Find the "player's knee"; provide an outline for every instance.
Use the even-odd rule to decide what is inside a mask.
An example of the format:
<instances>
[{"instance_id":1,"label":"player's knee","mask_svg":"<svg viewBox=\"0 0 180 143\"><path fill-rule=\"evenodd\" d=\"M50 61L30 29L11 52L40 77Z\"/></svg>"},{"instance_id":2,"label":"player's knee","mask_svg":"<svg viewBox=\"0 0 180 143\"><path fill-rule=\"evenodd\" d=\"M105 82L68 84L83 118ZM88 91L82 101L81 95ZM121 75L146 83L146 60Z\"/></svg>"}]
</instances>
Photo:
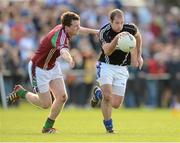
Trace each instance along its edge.
<instances>
[{"instance_id":1,"label":"player's knee","mask_svg":"<svg viewBox=\"0 0 180 143\"><path fill-rule=\"evenodd\" d=\"M68 99L67 93L66 95L65 93L62 97L62 102L65 103Z\"/></svg>"},{"instance_id":2,"label":"player's knee","mask_svg":"<svg viewBox=\"0 0 180 143\"><path fill-rule=\"evenodd\" d=\"M49 109L47 108L51 107L52 103L50 102L44 102L46 103L42 103L41 107L44 109Z\"/></svg>"},{"instance_id":3,"label":"player's knee","mask_svg":"<svg viewBox=\"0 0 180 143\"><path fill-rule=\"evenodd\" d=\"M103 93L104 97L104 100L109 102L110 100L111 102L112 97L111 96L111 92L107 91Z\"/></svg>"},{"instance_id":4,"label":"player's knee","mask_svg":"<svg viewBox=\"0 0 180 143\"><path fill-rule=\"evenodd\" d=\"M116 101L112 103L112 107L116 109L119 109L117 108L121 107L122 103L122 99L121 101L117 101L116 103Z\"/></svg>"},{"instance_id":5,"label":"player's knee","mask_svg":"<svg viewBox=\"0 0 180 143\"><path fill-rule=\"evenodd\" d=\"M67 94L62 94L64 95L60 95L60 96L56 98L56 100L62 103L65 103L68 99L68 98Z\"/></svg>"},{"instance_id":6,"label":"player's knee","mask_svg":"<svg viewBox=\"0 0 180 143\"><path fill-rule=\"evenodd\" d=\"M122 104L118 104L116 103L112 105L113 108L118 109L121 105Z\"/></svg>"}]
</instances>

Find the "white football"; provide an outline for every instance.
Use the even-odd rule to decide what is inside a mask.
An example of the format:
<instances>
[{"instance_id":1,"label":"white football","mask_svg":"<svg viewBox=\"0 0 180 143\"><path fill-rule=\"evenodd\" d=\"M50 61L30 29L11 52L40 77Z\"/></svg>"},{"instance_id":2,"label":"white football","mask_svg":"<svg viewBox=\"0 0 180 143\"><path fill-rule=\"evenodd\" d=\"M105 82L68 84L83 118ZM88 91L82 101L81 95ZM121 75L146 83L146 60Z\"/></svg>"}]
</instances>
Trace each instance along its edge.
<instances>
[{"instance_id":1,"label":"white football","mask_svg":"<svg viewBox=\"0 0 180 143\"><path fill-rule=\"evenodd\" d=\"M131 34L127 32L122 32L122 35L119 37L116 48L122 50L123 52L127 52L127 53L131 51L135 46L136 48L136 41L135 37Z\"/></svg>"}]
</instances>

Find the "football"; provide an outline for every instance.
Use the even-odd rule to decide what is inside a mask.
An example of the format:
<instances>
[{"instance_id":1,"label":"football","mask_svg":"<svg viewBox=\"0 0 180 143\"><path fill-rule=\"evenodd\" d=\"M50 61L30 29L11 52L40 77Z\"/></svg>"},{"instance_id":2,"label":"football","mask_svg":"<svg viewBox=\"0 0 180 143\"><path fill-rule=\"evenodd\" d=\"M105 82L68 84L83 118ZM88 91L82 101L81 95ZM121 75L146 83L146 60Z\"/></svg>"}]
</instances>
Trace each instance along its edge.
<instances>
[{"instance_id":1,"label":"football","mask_svg":"<svg viewBox=\"0 0 180 143\"><path fill-rule=\"evenodd\" d=\"M131 51L136 45L136 41L135 37L131 34L127 32L122 32L122 35L119 37L116 48L123 51L123 52L127 52L127 53Z\"/></svg>"}]
</instances>

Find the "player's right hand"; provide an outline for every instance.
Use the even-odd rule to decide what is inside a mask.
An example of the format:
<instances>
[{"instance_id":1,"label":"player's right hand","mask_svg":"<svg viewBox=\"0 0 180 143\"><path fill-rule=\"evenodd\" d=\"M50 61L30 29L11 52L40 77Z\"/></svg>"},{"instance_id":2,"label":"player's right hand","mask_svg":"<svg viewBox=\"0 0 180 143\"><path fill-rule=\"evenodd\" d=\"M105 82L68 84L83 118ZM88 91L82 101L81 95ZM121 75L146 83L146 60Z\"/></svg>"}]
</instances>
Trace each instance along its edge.
<instances>
[{"instance_id":1,"label":"player's right hand","mask_svg":"<svg viewBox=\"0 0 180 143\"><path fill-rule=\"evenodd\" d=\"M73 68L75 65L75 63L73 59L69 62L71 68Z\"/></svg>"}]
</instances>

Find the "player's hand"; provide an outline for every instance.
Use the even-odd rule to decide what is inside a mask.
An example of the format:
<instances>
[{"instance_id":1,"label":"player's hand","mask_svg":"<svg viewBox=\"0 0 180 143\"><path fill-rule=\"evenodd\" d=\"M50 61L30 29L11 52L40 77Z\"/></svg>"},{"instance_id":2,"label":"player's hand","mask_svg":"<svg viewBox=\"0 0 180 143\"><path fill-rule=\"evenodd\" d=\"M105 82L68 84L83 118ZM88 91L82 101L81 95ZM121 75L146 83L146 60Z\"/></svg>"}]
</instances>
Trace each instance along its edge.
<instances>
[{"instance_id":1,"label":"player's hand","mask_svg":"<svg viewBox=\"0 0 180 143\"><path fill-rule=\"evenodd\" d=\"M72 60L71 59L69 63L71 68L73 68L75 65L75 63L73 59Z\"/></svg>"},{"instance_id":2,"label":"player's hand","mask_svg":"<svg viewBox=\"0 0 180 143\"><path fill-rule=\"evenodd\" d=\"M118 34L117 37L120 38L120 37L130 34L127 32L122 32Z\"/></svg>"},{"instance_id":3,"label":"player's hand","mask_svg":"<svg viewBox=\"0 0 180 143\"><path fill-rule=\"evenodd\" d=\"M138 69L139 67L140 71L143 65L143 60L142 56L139 56L137 60L138 64Z\"/></svg>"}]
</instances>

